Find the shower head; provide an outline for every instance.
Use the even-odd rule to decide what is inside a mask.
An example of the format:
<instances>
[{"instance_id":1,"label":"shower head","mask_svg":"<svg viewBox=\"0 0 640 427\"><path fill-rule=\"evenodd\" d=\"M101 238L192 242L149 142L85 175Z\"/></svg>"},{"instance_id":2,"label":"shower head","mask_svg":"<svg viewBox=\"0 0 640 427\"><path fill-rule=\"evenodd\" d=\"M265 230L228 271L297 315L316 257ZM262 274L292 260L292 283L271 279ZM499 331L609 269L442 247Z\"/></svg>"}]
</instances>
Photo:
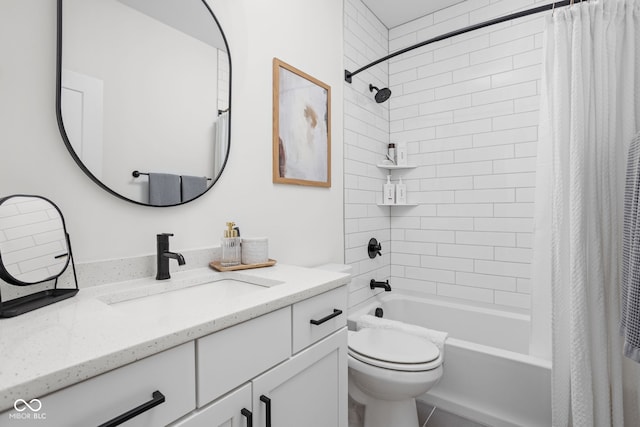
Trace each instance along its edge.
<instances>
[{"instance_id":1,"label":"shower head","mask_svg":"<svg viewBox=\"0 0 640 427\"><path fill-rule=\"evenodd\" d=\"M370 83L369 88L370 92L376 91L377 92L375 95L375 99L377 103L382 103L389 99L391 95L391 93L390 89L386 88L379 89L371 84Z\"/></svg>"}]
</instances>

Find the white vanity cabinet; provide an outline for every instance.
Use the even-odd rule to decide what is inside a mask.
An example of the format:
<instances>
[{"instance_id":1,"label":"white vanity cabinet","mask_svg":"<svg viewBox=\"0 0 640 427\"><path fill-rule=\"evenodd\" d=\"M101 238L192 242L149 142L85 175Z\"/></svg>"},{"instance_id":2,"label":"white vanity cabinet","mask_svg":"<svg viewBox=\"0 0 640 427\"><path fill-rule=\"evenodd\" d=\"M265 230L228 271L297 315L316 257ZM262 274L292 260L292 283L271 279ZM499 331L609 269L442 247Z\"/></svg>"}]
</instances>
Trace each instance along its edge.
<instances>
[{"instance_id":1,"label":"white vanity cabinet","mask_svg":"<svg viewBox=\"0 0 640 427\"><path fill-rule=\"evenodd\" d=\"M347 339L346 320L347 290L344 286L197 340L198 386L198 410L171 426L173 427L347 427Z\"/></svg>"},{"instance_id":2,"label":"white vanity cabinet","mask_svg":"<svg viewBox=\"0 0 640 427\"><path fill-rule=\"evenodd\" d=\"M23 426L78 427L109 425L115 425L115 419L133 410L138 409L137 414L124 424L129 427L153 427L166 425L195 409L195 359L194 342L189 342L103 374L40 398L40 405L30 399L32 410L21 404L17 405L19 409L0 414L0 426L5 427ZM144 403L152 407L142 412ZM151 405L164 400L156 406Z\"/></svg>"}]
</instances>

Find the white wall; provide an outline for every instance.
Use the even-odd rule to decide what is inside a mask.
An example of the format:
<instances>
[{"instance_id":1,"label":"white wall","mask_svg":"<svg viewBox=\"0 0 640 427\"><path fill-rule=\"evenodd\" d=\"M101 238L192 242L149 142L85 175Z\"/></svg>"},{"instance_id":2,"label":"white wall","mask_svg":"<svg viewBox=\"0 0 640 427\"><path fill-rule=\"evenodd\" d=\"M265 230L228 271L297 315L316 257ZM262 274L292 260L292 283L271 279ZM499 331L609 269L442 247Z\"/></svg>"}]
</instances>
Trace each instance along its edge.
<instances>
[{"instance_id":1,"label":"white wall","mask_svg":"<svg viewBox=\"0 0 640 427\"><path fill-rule=\"evenodd\" d=\"M245 236L269 236L270 255L280 262L304 265L343 261L343 222L342 141L343 115L342 0L319 1L301 0L209 2L228 37L232 60L232 144L228 166L216 186L202 197L183 206L168 208L151 208L127 203L110 195L88 179L70 157L58 132L55 115L55 0L5 0L0 3L0 50L3 54L0 64L0 163L0 195L24 193L44 195L58 204L64 214L71 237L77 263L155 253L155 233L173 232L172 247L177 251L218 245L225 221L236 220ZM332 86L332 187L328 189L271 184L272 113L272 57L277 57Z\"/></svg>"}]
</instances>

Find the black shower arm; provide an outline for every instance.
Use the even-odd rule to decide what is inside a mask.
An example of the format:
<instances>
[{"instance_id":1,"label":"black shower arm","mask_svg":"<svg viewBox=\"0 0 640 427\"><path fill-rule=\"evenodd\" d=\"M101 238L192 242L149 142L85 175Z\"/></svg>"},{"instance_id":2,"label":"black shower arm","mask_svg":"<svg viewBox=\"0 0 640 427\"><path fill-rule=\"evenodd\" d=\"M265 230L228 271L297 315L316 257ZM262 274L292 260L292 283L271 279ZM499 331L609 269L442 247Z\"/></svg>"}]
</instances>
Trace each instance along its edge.
<instances>
[{"instance_id":1,"label":"black shower arm","mask_svg":"<svg viewBox=\"0 0 640 427\"><path fill-rule=\"evenodd\" d=\"M555 2L545 5L514 13L476 24L460 29L435 37L400 50L388 55L362 67L353 72L351 72L345 69L344 76L346 83L352 83L352 77L365 70L380 63L415 49L421 47L459 35L496 24L523 17L561 7L569 6L575 3L578 3L589 0L566 0Z\"/></svg>"}]
</instances>

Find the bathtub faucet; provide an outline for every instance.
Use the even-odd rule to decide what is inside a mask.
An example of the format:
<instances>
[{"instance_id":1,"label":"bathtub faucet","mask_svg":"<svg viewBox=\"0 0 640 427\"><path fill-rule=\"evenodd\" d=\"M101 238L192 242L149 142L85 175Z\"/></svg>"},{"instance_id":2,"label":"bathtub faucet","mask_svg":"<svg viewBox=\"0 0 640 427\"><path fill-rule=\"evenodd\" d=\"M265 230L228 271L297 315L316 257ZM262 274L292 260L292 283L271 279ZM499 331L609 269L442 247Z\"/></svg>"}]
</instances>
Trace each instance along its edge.
<instances>
[{"instance_id":1,"label":"bathtub faucet","mask_svg":"<svg viewBox=\"0 0 640 427\"><path fill-rule=\"evenodd\" d=\"M370 284L370 288L373 289L378 288L382 288L387 292L391 291L391 285L390 287L388 278L385 282L380 282L376 281L373 279L371 279Z\"/></svg>"}]
</instances>

